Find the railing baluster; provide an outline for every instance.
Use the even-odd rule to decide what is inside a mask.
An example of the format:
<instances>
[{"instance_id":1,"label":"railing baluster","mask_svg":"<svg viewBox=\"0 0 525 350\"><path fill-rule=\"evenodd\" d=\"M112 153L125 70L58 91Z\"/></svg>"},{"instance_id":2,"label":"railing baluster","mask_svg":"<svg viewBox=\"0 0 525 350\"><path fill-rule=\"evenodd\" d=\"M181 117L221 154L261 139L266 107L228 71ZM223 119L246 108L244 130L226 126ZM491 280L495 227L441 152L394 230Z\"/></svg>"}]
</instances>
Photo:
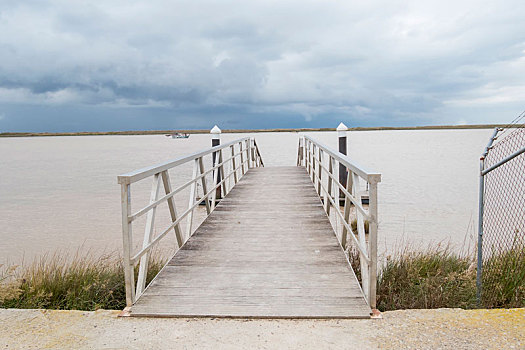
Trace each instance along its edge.
<instances>
[{"instance_id":1,"label":"railing baluster","mask_svg":"<svg viewBox=\"0 0 525 350\"><path fill-rule=\"evenodd\" d=\"M349 221L350 215L351 205L351 201L349 197L345 195L344 208L344 221L351 224ZM347 234L353 234L353 232L348 233L346 226L343 226L341 238L341 244L344 250L346 250L347 246L346 242L347 240ZM346 189L349 193L353 192L351 187L353 182L351 179L352 179L352 174L354 174L350 171L347 171ZM337 191L339 192L339 188Z\"/></svg>"},{"instance_id":2,"label":"railing baluster","mask_svg":"<svg viewBox=\"0 0 525 350\"><path fill-rule=\"evenodd\" d=\"M249 140L246 140L246 153L247 159L248 169L251 169L252 168L251 157L251 139L247 139Z\"/></svg>"},{"instance_id":3,"label":"railing baluster","mask_svg":"<svg viewBox=\"0 0 525 350\"><path fill-rule=\"evenodd\" d=\"M356 219L357 223L358 239L361 245L365 251L364 253L369 257L366 241L366 237L363 217L362 212L356 211ZM369 300L369 266L366 261L362 258L360 264L361 264L362 288L366 298ZM352 195L357 199L358 203L362 202L361 194L359 192L359 187L360 181L359 176L350 171L352 174L353 181L352 186Z\"/></svg>"},{"instance_id":4,"label":"railing baluster","mask_svg":"<svg viewBox=\"0 0 525 350\"><path fill-rule=\"evenodd\" d=\"M243 142L241 142L239 143L240 149L240 155L242 172L241 177L245 174L245 164L244 157Z\"/></svg>"},{"instance_id":5,"label":"railing baluster","mask_svg":"<svg viewBox=\"0 0 525 350\"><path fill-rule=\"evenodd\" d=\"M227 176L224 170L223 158L223 154L222 149L218 151L219 153L219 164L221 164L219 168L220 169L219 176L220 174L220 178L217 180L220 181L224 178L224 179L228 178L225 176ZM222 197L224 198L227 194L227 185L226 187L227 181L223 181L221 185L222 191Z\"/></svg>"},{"instance_id":6,"label":"railing baluster","mask_svg":"<svg viewBox=\"0 0 525 350\"><path fill-rule=\"evenodd\" d=\"M172 222L175 222L177 219L177 212L174 200L171 196L167 201L170 214ZM171 192L171 184L168 172L169 171L165 170L161 174L166 195ZM178 247L179 249L183 244L182 231L180 227L180 222L174 228L175 235Z\"/></svg>"},{"instance_id":7,"label":"railing baluster","mask_svg":"<svg viewBox=\"0 0 525 350\"><path fill-rule=\"evenodd\" d=\"M215 209L217 196L217 188L221 186L221 184L217 185L218 181L218 171L216 171L214 172L213 181L213 187L214 189L212 193L212 201L211 205L212 205L211 209L212 211Z\"/></svg>"},{"instance_id":8,"label":"railing baluster","mask_svg":"<svg viewBox=\"0 0 525 350\"><path fill-rule=\"evenodd\" d=\"M296 166L300 166L301 164L300 165L301 153L301 138L299 138L298 141L298 146L297 157Z\"/></svg>"},{"instance_id":9,"label":"railing baluster","mask_svg":"<svg viewBox=\"0 0 525 350\"><path fill-rule=\"evenodd\" d=\"M235 152L234 145L232 145L230 146L231 154L231 158L232 164L233 170L232 168L233 174L234 187L237 182L238 182L236 165L235 156L236 158Z\"/></svg>"},{"instance_id":10,"label":"railing baluster","mask_svg":"<svg viewBox=\"0 0 525 350\"><path fill-rule=\"evenodd\" d=\"M195 158L193 169L192 178L194 181L191 186L190 189L189 199L188 204L188 208L192 207L195 202L196 192L196 179L198 175L199 169L199 160ZM193 210L188 214L187 221L187 227L185 240L187 240L191 235L192 231L193 215L194 211Z\"/></svg>"},{"instance_id":11,"label":"railing baluster","mask_svg":"<svg viewBox=\"0 0 525 350\"><path fill-rule=\"evenodd\" d=\"M328 216L330 215L330 208L331 206L328 197L332 195L332 177L329 175L333 175L333 157L329 155L328 160L329 172L327 180L328 181L327 186L327 191L324 198L325 202L325 210Z\"/></svg>"},{"instance_id":12,"label":"railing baluster","mask_svg":"<svg viewBox=\"0 0 525 350\"><path fill-rule=\"evenodd\" d=\"M250 138L250 154L252 161L253 168L257 166L255 160L255 148L254 143L252 138Z\"/></svg>"},{"instance_id":13,"label":"railing baluster","mask_svg":"<svg viewBox=\"0 0 525 350\"><path fill-rule=\"evenodd\" d=\"M143 292L145 287L147 275L149 258L149 250L145 255L141 257L139 267L139 271L137 280L136 293L135 292L137 299ZM144 235L143 240L143 248L149 245L153 233L155 216L156 212L156 206L148 212L146 222ZM161 178L158 173L154 175L154 176L150 198L150 204L154 202L158 199L160 186Z\"/></svg>"},{"instance_id":14,"label":"railing baluster","mask_svg":"<svg viewBox=\"0 0 525 350\"><path fill-rule=\"evenodd\" d=\"M206 180L206 176L201 177L201 182L203 189L203 196L208 193ZM203 201L204 199L207 213L208 216L211 212L211 209L209 201L209 198L204 198L204 196L202 199ZM202 175L205 171L203 160L203 157L199 157L201 158L198 158L200 172Z\"/></svg>"},{"instance_id":15,"label":"railing baluster","mask_svg":"<svg viewBox=\"0 0 525 350\"><path fill-rule=\"evenodd\" d=\"M321 191L322 173L322 155L323 153L321 148L319 148L318 155L319 159L318 160L318 184L317 191L319 195L320 197L321 195Z\"/></svg>"}]
</instances>

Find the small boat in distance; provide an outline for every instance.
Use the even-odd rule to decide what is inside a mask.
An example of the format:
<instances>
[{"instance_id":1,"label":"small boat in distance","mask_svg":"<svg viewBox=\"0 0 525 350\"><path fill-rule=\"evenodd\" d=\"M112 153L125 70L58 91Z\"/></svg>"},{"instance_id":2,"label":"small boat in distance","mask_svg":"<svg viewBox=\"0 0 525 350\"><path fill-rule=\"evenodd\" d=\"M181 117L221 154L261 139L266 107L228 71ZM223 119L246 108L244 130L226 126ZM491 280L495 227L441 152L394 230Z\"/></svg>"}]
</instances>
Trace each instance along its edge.
<instances>
[{"instance_id":1,"label":"small boat in distance","mask_svg":"<svg viewBox=\"0 0 525 350\"><path fill-rule=\"evenodd\" d=\"M176 133L172 134L168 134L165 136L169 137L172 136L170 137L174 139L185 138L183 139L189 138L190 134L188 133Z\"/></svg>"}]
</instances>

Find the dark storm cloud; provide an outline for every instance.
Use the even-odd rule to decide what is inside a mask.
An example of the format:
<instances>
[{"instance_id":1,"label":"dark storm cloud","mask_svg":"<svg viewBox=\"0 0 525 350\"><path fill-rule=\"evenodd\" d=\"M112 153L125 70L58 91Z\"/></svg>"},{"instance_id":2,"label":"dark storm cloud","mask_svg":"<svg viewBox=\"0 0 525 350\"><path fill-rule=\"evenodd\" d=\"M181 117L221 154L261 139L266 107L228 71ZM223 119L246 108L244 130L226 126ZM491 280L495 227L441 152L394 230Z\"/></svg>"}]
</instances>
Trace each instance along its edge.
<instances>
[{"instance_id":1,"label":"dark storm cloud","mask_svg":"<svg viewBox=\"0 0 525 350\"><path fill-rule=\"evenodd\" d=\"M75 2L55 0L51 1L3 1L0 10L0 130L100 130L206 127L218 122L223 127L266 127L335 126L340 119L354 125L396 125L505 122L522 110L525 93L525 29L520 1L489 1L482 6L476 1L412 1L396 4L386 1L361 2L293 1L268 2L160 1Z\"/></svg>"}]
</instances>

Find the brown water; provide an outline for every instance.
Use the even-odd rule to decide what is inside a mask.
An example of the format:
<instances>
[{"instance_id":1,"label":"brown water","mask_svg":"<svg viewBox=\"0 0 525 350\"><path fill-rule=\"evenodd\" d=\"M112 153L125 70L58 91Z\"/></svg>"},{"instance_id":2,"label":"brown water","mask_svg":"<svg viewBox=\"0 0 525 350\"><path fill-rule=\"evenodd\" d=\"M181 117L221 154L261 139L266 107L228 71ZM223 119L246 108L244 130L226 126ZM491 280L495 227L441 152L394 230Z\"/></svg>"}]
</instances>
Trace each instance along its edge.
<instances>
[{"instance_id":1,"label":"brown water","mask_svg":"<svg viewBox=\"0 0 525 350\"><path fill-rule=\"evenodd\" d=\"M171 159L208 147L210 143L210 135L193 135L188 139L173 139L160 136L111 136L0 138L0 262L30 260L36 255L57 250L76 251L80 247L94 251L121 250L121 227L120 188L115 178L119 174ZM349 133L349 156L368 169L382 172L382 181L379 186L380 250L390 252L406 243L423 246L434 242L450 243L458 250L474 236L477 212L478 160L492 130L429 130L425 131L365 131ZM298 133L256 133L256 138L267 166L295 165ZM150 182L134 185L132 195L142 204L148 199ZM336 132L314 132L308 134L326 144L337 147ZM191 175L191 166L185 166L171 174L175 186L188 180ZM222 142L239 138L247 134L223 134ZM181 206L187 206L187 197L180 195ZM164 230L161 218L156 232Z\"/></svg>"}]
</instances>

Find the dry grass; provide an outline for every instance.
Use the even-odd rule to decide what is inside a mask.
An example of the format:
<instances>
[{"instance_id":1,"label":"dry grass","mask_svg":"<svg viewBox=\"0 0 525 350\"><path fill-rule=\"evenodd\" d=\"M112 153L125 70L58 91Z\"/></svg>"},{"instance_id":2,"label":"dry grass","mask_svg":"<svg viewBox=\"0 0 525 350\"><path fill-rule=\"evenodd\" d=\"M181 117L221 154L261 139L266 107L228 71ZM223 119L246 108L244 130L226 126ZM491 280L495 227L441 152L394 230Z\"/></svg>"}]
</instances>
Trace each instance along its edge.
<instances>
[{"instance_id":1,"label":"dry grass","mask_svg":"<svg viewBox=\"0 0 525 350\"><path fill-rule=\"evenodd\" d=\"M411 251L407 249L387 258L378 278L377 301L378 309L382 311L402 309L466 308L476 308L476 265L474 260L471 256L454 253L447 248L436 247L421 251Z\"/></svg>"},{"instance_id":2,"label":"dry grass","mask_svg":"<svg viewBox=\"0 0 525 350\"><path fill-rule=\"evenodd\" d=\"M112 254L96 257L92 255L68 257L67 255L55 254L41 257L26 267L18 266L0 267L0 308L36 308L59 309L94 310L101 308L108 309L121 309L125 307L124 276L120 257L116 254ZM465 308L476 308L476 265L471 253L457 254L445 247L438 246L433 248L411 250L406 248L387 258L380 270L377 293L377 308L382 311L402 309ZM492 272L485 271L485 282L490 278L492 297L483 303L483 307L525 307L525 252L518 250L512 250L504 254L494 255L491 259L492 266L501 266ZM158 254L153 254L150 260L148 274L148 283L160 270L166 261ZM349 259L358 279L362 279L358 251L352 247L349 251Z\"/></svg>"},{"instance_id":3,"label":"dry grass","mask_svg":"<svg viewBox=\"0 0 525 350\"><path fill-rule=\"evenodd\" d=\"M52 255L46 255L36 260L27 267L17 266L3 267L0 277L0 307L7 308L31 308L87 310L106 309L121 309L125 307L124 274L120 257L116 254L110 254L96 257L91 255L81 256L77 255L72 258L66 255L56 253ZM157 254L153 254L149 264L148 275L148 283L158 272L162 267L165 261Z\"/></svg>"}]
</instances>

